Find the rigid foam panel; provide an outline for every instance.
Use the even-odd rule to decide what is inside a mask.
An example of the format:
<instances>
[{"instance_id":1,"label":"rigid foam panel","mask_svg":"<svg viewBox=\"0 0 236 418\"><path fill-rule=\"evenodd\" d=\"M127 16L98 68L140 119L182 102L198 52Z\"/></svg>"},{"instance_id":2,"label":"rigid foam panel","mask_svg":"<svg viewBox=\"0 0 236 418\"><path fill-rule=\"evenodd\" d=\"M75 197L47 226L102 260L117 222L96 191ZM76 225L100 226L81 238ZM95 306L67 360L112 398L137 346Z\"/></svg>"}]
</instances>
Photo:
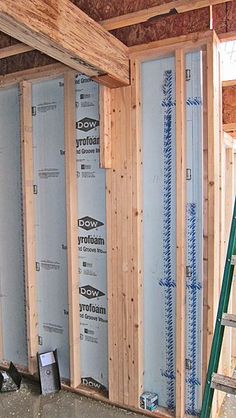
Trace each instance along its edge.
<instances>
[{"instance_id":1,"label":"rigid foam panel","mask_svg":"<svg viewBox=\"0 0 236 418\"><path fill-rule=\"evenodd\" d=\"M186 164L187 168L186 185L186 196L187 206L186 211L187 215L186 220L186 309L186 413L194 416L199 414L201 407L202 383L202 345L203 341L202 337L203 329L203 99L202 76L202 56L201 52L186 53L186 102L185 106L186 116Z\"/></svg>"},{"instance_id":2,"label":"rigid foam panel","mask_svg":"<svg viewBox=\"0 0 236 418\"><path fill-rule=\"evenodd\" d=\"M78 75L75 80L76 92L76 146L78 193L78 247L80 282L80 331L81 363L81 379L82 383L96 389L106 391L108 387L108 348L107 325L107 283L106 260L106 239L105 170L99 168L99 154L100 150L99 139L99 125L98 84L83 75Z\"/></svg>"},{"instance_id":3,"label":"rigid foam panel","mask_svg":"<svg viewBox=\"0 0 236 418\"><path fill-rule=\"evenodd\" d=\"M58 350L58 357L60 373L63 378L69 378L69 352L68 317L67 257L66 214L65 175L64 130L64 87L63 79L56 79L33 84L32 89L32 98L34 166L34 170L36 221L36 257L38 310L39 342L39 352Z\"/></svg>"},{"instance_id":4,"label":"rigid foam panel","mask_svg":"<svg viewBox=\"0 0 236 418\"><path fill-rule=\"evenodd\" d=\"M20 120L19 115L19 105L18 86L0 90L0 122L1 126L0 135L0 243L0 319L2 315L2 325L1 323L3 342L3 360L14 362L16 364L26 366L27 362L26 324L25 305L24 276L23 230L22 207L21 174Z\"/></svg>"},{"instance_id":5,"label":"rigid foam panel","mask_svg":"<svg viewBox=\"0 0 236 418\"><path fill-rule=\"evenodd\" d=\"M165 407L173 408L175 404L175 336L176 252L176 220L175 215L176 201L175 168L175 61L173 56L152 61L142 64L143 154L143 176L144 236L144 390L154 392L159 395L159 404Z\"/></svg>"}]
</instances>

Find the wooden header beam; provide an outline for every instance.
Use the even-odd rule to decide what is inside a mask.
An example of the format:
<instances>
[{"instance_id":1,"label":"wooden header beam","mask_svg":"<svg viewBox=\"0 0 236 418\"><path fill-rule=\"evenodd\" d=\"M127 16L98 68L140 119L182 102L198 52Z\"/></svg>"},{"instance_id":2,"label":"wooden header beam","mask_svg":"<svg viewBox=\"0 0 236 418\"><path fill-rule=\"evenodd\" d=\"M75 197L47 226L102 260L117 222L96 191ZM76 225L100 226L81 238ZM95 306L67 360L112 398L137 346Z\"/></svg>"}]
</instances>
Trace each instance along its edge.
<instances>
[{"instance_id":1,"label":"wooden header beam","mask_svg":"<svg viewBox=\"0 0 236 418\"><path fill-rule=\"evenodd\" d=\"M101 81L104 84L108 83L111 87L113 82L115 87L129 84L129 69L128 48L117 39L84 13L69 0L25 0L0 0L0 27L2 31L32 47L39 50L70 67L91 77L96 77L103 76Z\"/></svg>"},{"instance_id":2,"label":"wooden header beam","mask_svg":"<svg viewBox=\"0 0 236 418\"><path fill-rule=\"evenodd\" d=\"M178 0L148 8L138 11L119 16L109 19L100 22L103 27L108 30L112 30L129 26L145 22L152 18L160 16L164 16L173 13L182 13L206 7L212 6L217 4L224 3L228 2L229 0Z\"/></svg>"}]
</instances>

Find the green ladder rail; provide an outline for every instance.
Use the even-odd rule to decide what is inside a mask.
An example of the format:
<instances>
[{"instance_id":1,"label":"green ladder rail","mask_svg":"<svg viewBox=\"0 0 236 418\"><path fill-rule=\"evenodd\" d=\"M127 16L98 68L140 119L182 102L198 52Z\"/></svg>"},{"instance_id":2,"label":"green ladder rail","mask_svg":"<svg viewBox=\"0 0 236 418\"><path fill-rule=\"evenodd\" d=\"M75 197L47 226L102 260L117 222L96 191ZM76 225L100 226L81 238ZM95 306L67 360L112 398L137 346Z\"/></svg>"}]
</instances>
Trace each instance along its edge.
<instances>
[{"instance_id":1,"label":"green ladder rail","mask_svg":"<svg viewBox=\"0 0 236 418\"><path fill-rule=\"evenodd\" d=\"M234 208L229 240L224 271L222 284L214 332L206 380L201 411L200 418L209 418L211 413L212 404L214 392L215 389L230 393L236 394L236 378L228 377L217 374L224 333L225 326L236 327L236 315L230 314L227 313L229 302L234 271L234 267L236 264L236 197L235 199Z\"/></svg>"}]
</instances>

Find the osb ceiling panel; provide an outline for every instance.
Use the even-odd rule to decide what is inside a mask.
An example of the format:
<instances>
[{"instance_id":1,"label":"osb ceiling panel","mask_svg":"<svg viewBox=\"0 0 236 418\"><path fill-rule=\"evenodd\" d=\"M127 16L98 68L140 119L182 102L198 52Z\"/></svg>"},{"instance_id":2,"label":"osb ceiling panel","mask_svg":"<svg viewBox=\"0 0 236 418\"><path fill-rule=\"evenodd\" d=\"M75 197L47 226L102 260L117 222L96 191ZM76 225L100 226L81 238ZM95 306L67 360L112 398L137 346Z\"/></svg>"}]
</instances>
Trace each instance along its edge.
<instances>
[{"instance_id":1,"label":"osb ceiling panel","mask_svg":"<svg viewBox=\"0 0 236 418\"><path fill-rule=\"evenodd\" d=\"M180 15L175 15L163 18L158 18L155 20L133 26L112 31L112 33L124 43L129 46L136 45L170 37L173 37L194 32L209 30L209 8L206 9L200 9L192 12L184 13Z\"/></svg>"},{"instance_id":2,"label":"osb ceiling panel","mask_svg":"<svg viewBox=\"0 0 236 418\"><path fill-rule=\"evenodd\" d=\"M46 55L45 55L38 51L30 51L30 52L10 57L2 59L1 60L0 71L0 75L4 75L9 73L13 73L15 72L46 65L51 64L56 62L54 59Z\"/></svg>"},{"instance_id":3,"label":"osb ceiling panel","mask_svg":"<svg viewBox=\"0 0 236 418\"><path fill-rule=\"evenodd\" d=\"M2 32L0 32L0 48L2 48L10 46L18 42L18 41L13 38L12 38L6 34Z\"/></svg>"},{"instance_id":4,"label":"osb ceiling panel","mask_svg":"<svg viewBox=\"0 0 236 418\"><path fill-rule=\"evenodd\" d=\"M174 0L108 0L110 1L104 0L70 0L75 4L82 10L90 16L97 21L108 19L117 16L128 13L133 12L158 5L166 3L173 1Z\"/></svg>"},{"instance_id":5,"label":"osb ceiling panel","mask_svg":"<svg viewBox=\"0 0 236 418\"><path fill-rule=\"evenodd\" d=\"M236 86L233 86L229 87L224 87L223 90L223 123L226 124L232 123L236 123Z\"/></svg>"}]
</instances>

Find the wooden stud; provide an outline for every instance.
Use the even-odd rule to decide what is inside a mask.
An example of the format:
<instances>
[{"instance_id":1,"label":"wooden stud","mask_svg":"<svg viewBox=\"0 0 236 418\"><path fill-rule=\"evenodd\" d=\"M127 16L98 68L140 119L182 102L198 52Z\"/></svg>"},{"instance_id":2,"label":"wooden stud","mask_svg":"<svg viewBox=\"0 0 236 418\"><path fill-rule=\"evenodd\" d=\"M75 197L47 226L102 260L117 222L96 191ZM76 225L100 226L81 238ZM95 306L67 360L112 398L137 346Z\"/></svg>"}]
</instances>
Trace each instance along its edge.
<instances>
[{"instance_id":1,"label":"wooden stud","mask_svg":"<svg viewBox=\"0 0 236 418\"><path fill-rule=\"evenodd\" d=\"M142 363L142 346L143 342L142 331L142 286L141 279L142 275L140 250L141 236L141 219L142 215L139 204L140 194L140 167L139 159L140 149L136 133L140 129L134 124L138 120L134 114L140 108L139 95L136 85L136 79L137 71L133 75L132 87L111 90L112 116L111 132L112 148L112 168L107 171L107 204L108 268L108 310L109 314L108 327L109 349L109 397L110 401L138 408L139 404L139 399L142 389L141 383L143 374ZM135 106L138 102L137 110Z\"/></svg>"},{"instance_id":2,"label":"wooden stud","mask_svg":"<svg viewBox=\"0 0 236 418\"><path fill-rule=\"evenodd\" d=\"M234 151L232 147L224 149L225 155L225 165L221 168L224 170L225 178L225 182L224 195L222 196L224 209L225 209L224 216L224 239L223 258L222 262L225 261L226 254L229 237L231 223L233 210L234 200ZM222 352L222 374L230 376L233 372L232 367L232 341L233 335L235 338L235 332L231 327L226 327L224 335L223 347ZM230 301L228 311L228 313L232 312L234 313L233 307L235 307L234 299L233 297L235 293L235 283L233 282Z\"/></svg>"},{"instance_id":3,"label":"wooden stud","mask_svg":"<svg viewBox=\"0 0 236 418\"><path fill-rule=\"evenodd\" d=\"M21 122L22 175L23 205L24 233L25 280L26 288L26 304L27 326L28 363L29 373L34 374L37 369L36 355L38 350L38 330L36 286L36 256L35 233L35 214L33 188L33 181L34 177L33 172L33 149L32 126L32 111L31 84L24 80L20 85L20 100Z\"/></svg>"},{"instance_id":4,"label":"wooden stud","mask_svg":"<svg viewBox=\"0 0 236 418\"><path fill-rule=\"evenodd\" d=\"M67 230L67 255L68 277L68 294L69 316L69 335L70 357L70 382L72 387L77 387L80 383L80 323L79 300L79 285L78 246L78 230L77 226L78 212L77 184L76 169L76 149L75 126L75 72L68 72L64 77L64 93L65 135L65 166L66 186Z\"/></svg>"},{"instance_id":5,"label":"wooden stud","mask_svg":"<svg viewBox=\"0 0 236 418\"><path fill-rule=\"evenodd\" d=\"M176 194L177 198L176 207L176 418L183 418L185 415L185 331L185 313L186 307L185 296L186 256L186 194L186 156L185 133L185 66L184 64L185 60L183 50L177 50L175 55L176 69Z\"/></svg>"},{"instance_id":6,"label":"wooden stud","mask_svg":"<svg viewBox=\"0 0 236 418\"><path fill-rule=\"evenodd\" d=\"M133 381L130 382L131 388L134 384L132 405L138 406L140 397L144 390L143 381L144 367L143 348L144 344L143 337L143 271L143 204L142 183L143 171L142 173L143 162L142 141L141 132L142 128L141 123L141 67L139 61L131 60L131 133L130 148L128 152L128 156L132 156L132 171L130 175L132 178L132 205L131 210L132 228L132 246L130 250L133 257L133 288L130 297L133 302L133 345L132 368ZM131 231L128 230L129 235Z\"/></svg>"},{"instance_id":7,"label":"wooden stud","mask_svg":"<svg viewBox=\"0 0 236 418\"><path fill-rule=\"evenodd\" d=\"M57 0L56 5L54 0L19 0L16 2L13 0L0 0L0 25L2 31L34 48L39 50L70 67L89 76L94 76L107 75L109 79L109 83L114 80L115 85L129 85L129 69L128 48L83 12L69 0ZM106 78L101 81L106 85Z\"/></svg>"},{"instance_id":8,"label":"wooden stud","mask_svg":"<svg viewBox=\"0 0 236 418\"><path fill-rule=\"evenodd\" d=\"M108 19L100 22L103 27L107 30L112 30L134 25L148 21L150 19L158 16L167 15L173 11L177 13L182 13L207 7L222 3L225 3L230 0L195 0L191 1L181 0L177 0L170 2L147 8L144 9Z\"/></svg>"},{"instance_id":9,"label":"wooden stud","mask_svg":"<svg viewBox=\"0 0 236 418\"><path fill-rule=\"evenodd\" d=\"M52 64L31 69L15 72L17 73L12 73L0 76L0 88L4 88L8 86L14 85L23 81L35 81L35 82L47 79L51 79L56 78L62 75L68 71L72 71L71 68L67 67L62 64L58 63L59 64Z\"/></svg>"},{"instance_id":10,"label":"wooden stud","mask_svg":"<svg viewBox=\"0 0 236 418\"><path fill-rule=\"evenodd\" d=\"M208 251L207 274L207 298L208 308L207 331L207 364L209 359L215 322L216 312L218 304L220 287L220 231L219 227L220 223L220 186L219 182L220 174L220 166L219 162L220 154L221 132L221 117L220 88L221 84L219 68L220 59L219 54L219 44L213 32L212 38L207 45L207 116L208 138L207 148L208 150L208 202L207 206L208 226ZM213 404L213 416L216 416L217 406L216 401Z\"/></svg>"},{"instance_id":11,"label":"wooden stud","mask_svg":"<svg viewBox=\"0 0 236 418\"><path fill-rule=\"evenodd\" d=\"M112 145L111 142L111 92L109 88L104 86L100 86L99 92L100 112L100 168L111 168L112 164L111 157L111 149Z\"/></svg>"},{"instance_id":12,"label":"wooden stud","mask_svg":"<svg viewBox=\"0 0 236 418\"><path fill-rule=\"evenodd\" d=\"M13 56L31 51L35 48L33 48L31 47L22 43L17 43L17 44L2 48L0 48L0 59L6 58L12 56Z\"/></svg>"},{"instance_id":13,"label":"wooden stud","mask_svg":"<svg viewBox=\"0 0 236 418\"><path fill-rule=\"evenodd\" d=\"M207 102L207 57L206 51L203 51L202 55L203 81L203 324L207 324L208 318L208 116L207 109L208 111ZM206 374L208 365L208 356L207 351L208 337L207 326L203 326L203 336L202 359L202 391L204 391L204 386L206 378Z\"/></svg>"}]
</instances>

